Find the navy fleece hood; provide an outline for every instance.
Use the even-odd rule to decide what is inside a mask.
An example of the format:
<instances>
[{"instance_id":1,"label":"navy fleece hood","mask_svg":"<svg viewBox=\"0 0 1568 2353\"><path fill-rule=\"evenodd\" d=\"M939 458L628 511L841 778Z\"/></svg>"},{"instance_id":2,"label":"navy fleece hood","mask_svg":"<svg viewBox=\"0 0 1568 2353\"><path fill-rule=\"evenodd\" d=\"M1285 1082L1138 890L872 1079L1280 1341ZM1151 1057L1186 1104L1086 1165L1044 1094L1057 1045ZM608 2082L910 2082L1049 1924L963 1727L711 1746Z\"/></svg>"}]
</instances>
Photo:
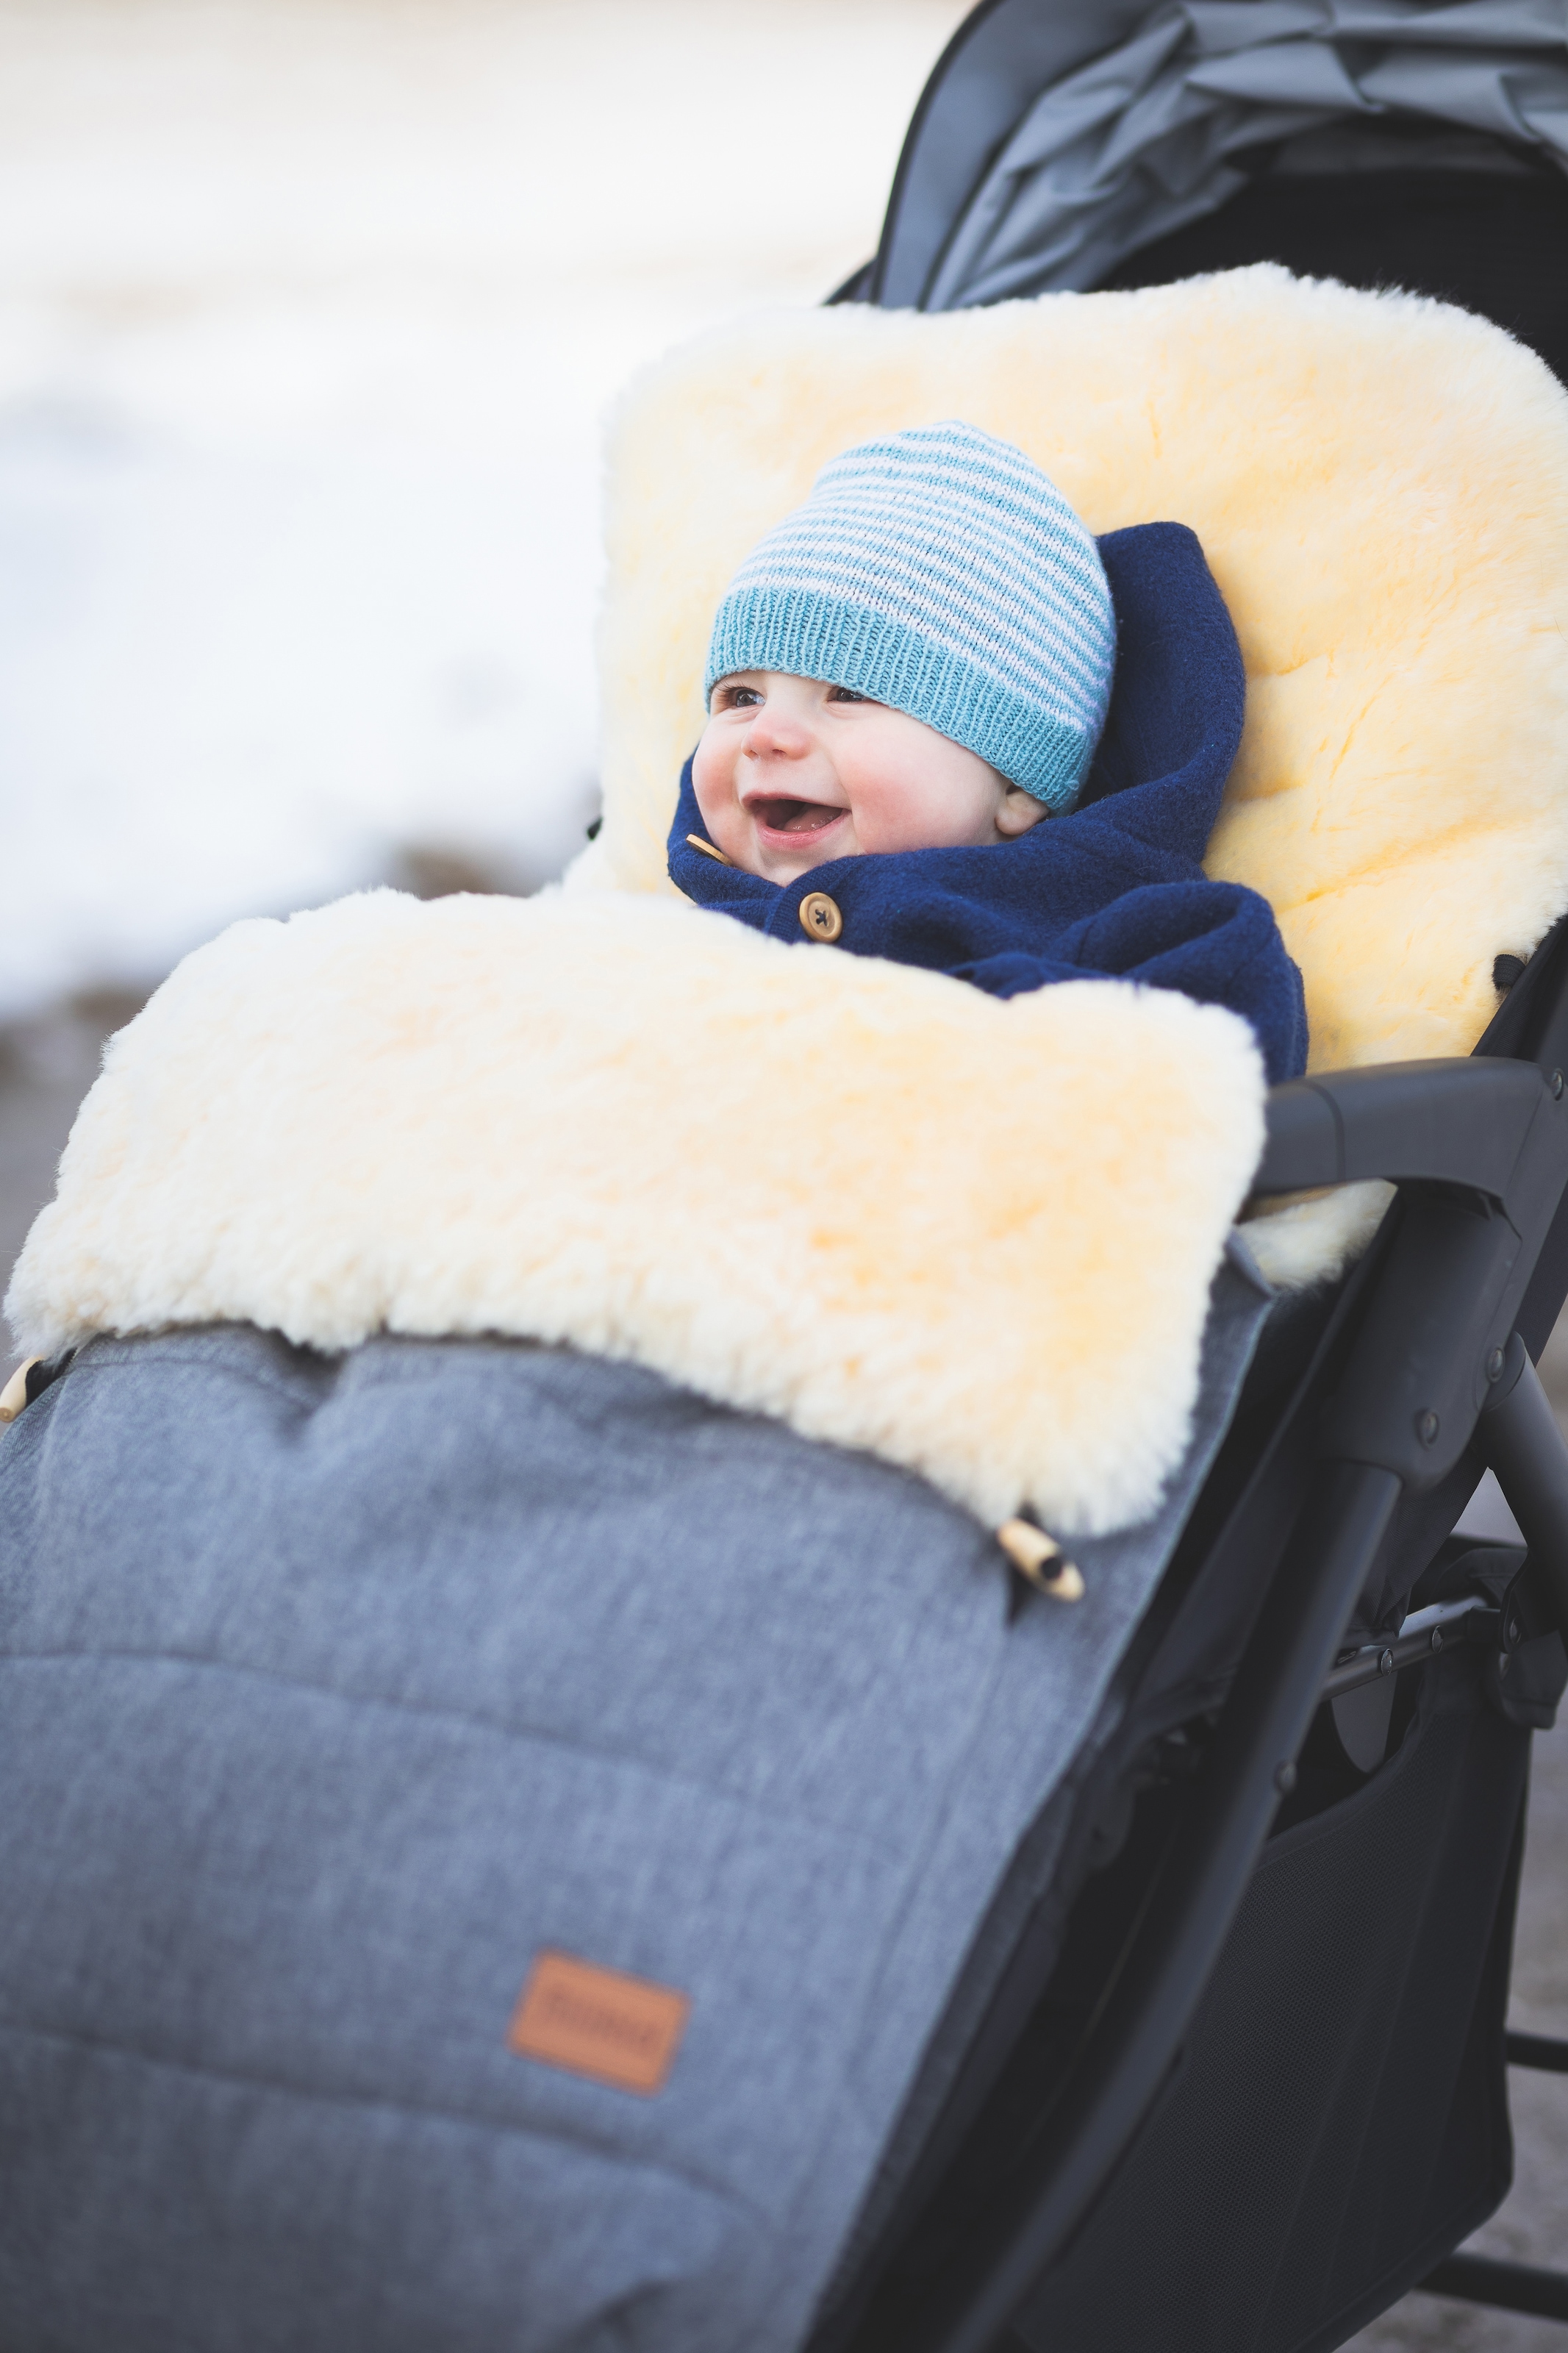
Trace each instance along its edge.
<instances>
[{"instance_id":1,"label":"navy fleece hood","mask_svg":"<svg viewBox=\"0 0 1568 2353\"><path fill-rule=\"evenodd\" d=\"M843 916L838 948L949 974L1002 998L1086 975L1127 977L1231 1008L1251 1022L1275 1084L1305 1070L1307 1027L1301 982L1267 901L1245 886L1206 879L1201 862L1242 733L1245 681L1235 630L1194 533L1166 522L1121 530L1099 541L1115 608L1120 652L1108 721L1079 806L1005 844L862 855L826 861L784 886L726 865L689 846L689 833L707 839L687 762L669 840L668 873L689 899L815 953L797 915L800 900L812 891L829 893Z\"/></svg>"}]
</instances>

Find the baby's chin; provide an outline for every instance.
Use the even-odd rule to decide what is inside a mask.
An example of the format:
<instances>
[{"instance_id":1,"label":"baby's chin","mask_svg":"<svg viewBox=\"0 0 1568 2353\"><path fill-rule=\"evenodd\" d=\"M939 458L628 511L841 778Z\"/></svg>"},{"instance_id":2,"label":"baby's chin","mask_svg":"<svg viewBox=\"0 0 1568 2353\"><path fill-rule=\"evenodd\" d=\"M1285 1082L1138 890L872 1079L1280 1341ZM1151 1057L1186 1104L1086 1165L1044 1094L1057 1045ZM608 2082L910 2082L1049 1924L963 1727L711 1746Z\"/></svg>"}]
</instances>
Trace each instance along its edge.
<instances>
[{"instance_id":1,"label":"baby's chin","mask_svg":"<svg viewBox=\"0 0 1568 2353\"><path fill-rule=\"evenodd\" d=\"M842 849L790 857L776 856L757 851L736 862L760 878L781 885L797 881L816 869L844 858L861 854L858 845L851 841Z\"/></svg>"}]
</instances>

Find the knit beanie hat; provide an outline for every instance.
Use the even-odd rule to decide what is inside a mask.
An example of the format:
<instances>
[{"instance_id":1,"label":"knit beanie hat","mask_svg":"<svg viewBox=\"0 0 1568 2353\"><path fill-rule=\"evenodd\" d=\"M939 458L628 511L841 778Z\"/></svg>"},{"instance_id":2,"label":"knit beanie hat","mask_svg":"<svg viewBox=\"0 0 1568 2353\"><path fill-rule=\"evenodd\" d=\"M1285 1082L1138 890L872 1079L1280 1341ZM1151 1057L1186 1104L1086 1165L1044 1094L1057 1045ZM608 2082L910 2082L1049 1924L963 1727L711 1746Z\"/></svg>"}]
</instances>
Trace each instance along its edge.
<instances>
[{"instance_id":1,"label":"knit beanie hat","mask_svg":"<svg viewBox=\"0 0 1568 2353\"><path fill-rule=\"evenodd\" d=\"M773 670L847 687L910 714L977 754L1056 811L1071 807L1092 757L1109 704L1117 637L1110 590L1094 540L1058 491L1021 450L962 421L951 420L855 446L823 469L807 500L763 539L736 574L718 610L706 667L705 699L719 680L743 670Z\"/></svg>"}]
</instances>

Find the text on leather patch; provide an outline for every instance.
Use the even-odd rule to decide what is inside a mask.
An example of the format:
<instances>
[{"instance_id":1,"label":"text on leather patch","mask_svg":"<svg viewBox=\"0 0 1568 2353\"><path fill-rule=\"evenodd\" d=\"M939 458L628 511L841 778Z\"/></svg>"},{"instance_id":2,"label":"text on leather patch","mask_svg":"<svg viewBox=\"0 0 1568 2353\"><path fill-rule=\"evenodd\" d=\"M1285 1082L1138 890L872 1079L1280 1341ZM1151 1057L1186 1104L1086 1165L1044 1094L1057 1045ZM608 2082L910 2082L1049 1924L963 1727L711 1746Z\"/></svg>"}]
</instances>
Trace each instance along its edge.
<instances>
[{"instance_id":1,"label":"text on leather patch","mask_svg":"<svg viewBox=\"0 0 1568 2353\"><path fill-rule=\"evenodd\" d=\"M522 1991L507 2033L508 2046L520 2054L644 2095L658 2092L666 2081L682 2039L690 2005L688 1997L674 1989L555 1951L541 1951Z\"/></svg>"}]
</instances>

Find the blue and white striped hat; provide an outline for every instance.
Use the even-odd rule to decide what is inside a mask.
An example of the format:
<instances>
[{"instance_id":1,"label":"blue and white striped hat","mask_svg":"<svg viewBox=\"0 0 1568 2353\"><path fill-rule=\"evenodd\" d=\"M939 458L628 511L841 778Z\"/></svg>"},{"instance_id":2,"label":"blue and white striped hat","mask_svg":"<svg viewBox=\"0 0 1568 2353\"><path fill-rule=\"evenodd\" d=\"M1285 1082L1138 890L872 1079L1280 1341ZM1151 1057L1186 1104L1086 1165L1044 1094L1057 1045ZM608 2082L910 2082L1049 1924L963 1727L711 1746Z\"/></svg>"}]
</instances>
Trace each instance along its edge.
<instances>
[{"instance_id":1,"label":"blue and white striped hat","mask_svg":"<svg viewBox=\"0 0 1568 2353\"><path fill-rule=\"evenodd\" d=\"M1068 808L1078 795L1106 719L1117 637L1110 590L1094 540L1058 491L1021 450L962 421L951 420L858 445L835 458L820 473L808 498L758 544L730 585L716 617L706 669L705 697L719 680L743 670L767 670L846 686L909 713L970 749L1056 811Z\"/></svg>"}]
</instances>

